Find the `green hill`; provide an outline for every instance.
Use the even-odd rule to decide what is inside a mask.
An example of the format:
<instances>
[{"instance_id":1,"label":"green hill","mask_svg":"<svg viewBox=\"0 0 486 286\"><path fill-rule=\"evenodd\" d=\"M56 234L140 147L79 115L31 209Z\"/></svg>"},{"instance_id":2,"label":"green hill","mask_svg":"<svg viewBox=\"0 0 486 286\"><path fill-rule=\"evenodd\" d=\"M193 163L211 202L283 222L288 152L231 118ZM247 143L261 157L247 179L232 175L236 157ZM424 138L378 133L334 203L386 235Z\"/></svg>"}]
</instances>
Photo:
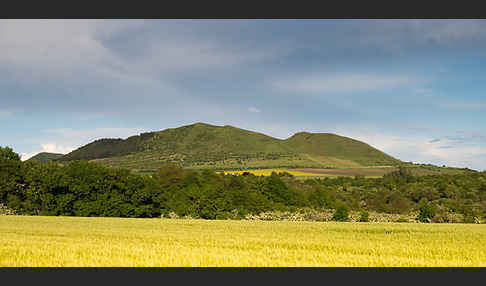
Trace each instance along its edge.
<instances>
[{"instance_id":1,"label":"green hill","mask_svg":"<svg viewBox=\"0 0 486 286\"><path fill-rule=\"evenodd\" d=\"M85 160L93 160L107 166L128 168L140 172L150 172L156 170L161 163L176 162L183 164L186 168L210 168L215 169L299 167L328 168L355 168L371 166L393 166L402 162L362 142L349 138L327 133L313 133L301 132L285 140L275 138L259 133L230 126L215 126L203 123L197 123L177 128L171 128L160 131L145 133L125 139L101 139L86 145L58 159L58 161Z\"/></svg>"},{"instance_id":2,"label":"green hill","mask_svg":"<svg viewBox=\"0 0 486 286\"><path fill-rule=\"evenodd\" d=\"M305 154L316 159L320 159L324 164L327 160L342 161L346 168L356 164L364 166L397 165L400 161L378 150L363 142L334 134L326 133L316 133L300 132L285 140L285 145L288 149L298 153Z\"/></svg>"},{"instance_id":3,"label":"green hill","mask_svg":"<svg viewBox=\"0 0 486 286\"><path fill-rule=\"evenodd\" d=\"M27 161L33 161L35 160L40 162L41 163L46 163L50 161L53 161L62 157L64 154L41 152L43 153L38 153L38 154L28 159Z\"/></svg>"}]
</instances>

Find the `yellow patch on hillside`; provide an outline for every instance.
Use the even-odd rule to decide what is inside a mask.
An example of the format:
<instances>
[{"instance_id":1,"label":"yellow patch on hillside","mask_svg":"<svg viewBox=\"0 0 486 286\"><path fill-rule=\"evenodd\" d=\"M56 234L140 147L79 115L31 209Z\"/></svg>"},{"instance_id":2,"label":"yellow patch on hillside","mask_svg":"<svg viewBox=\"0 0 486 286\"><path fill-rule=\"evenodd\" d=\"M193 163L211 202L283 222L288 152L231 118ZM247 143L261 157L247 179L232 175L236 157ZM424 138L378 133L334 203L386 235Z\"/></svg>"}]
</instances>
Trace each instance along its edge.
<instances>
[{"instance_id":1,"label":"yellow patch on hillside","mask_svg":"<svg viewBox=\"0 0 486 286\"><path fill-rule=\"evenodd\" d=\"M241 175L245 172L248 172L253 174L257 176L270 176L273 172L277 173L281 173L286 172L292 174L293 176L297 176L314 177L312 176L321 177L333 177L336 175L326 174L321 174L308 172L304 172L285 169L257 169L253 170L249 170L231 171L223 171L219 173L221 173L233 175Z\"/></svg>"}]
</instances>

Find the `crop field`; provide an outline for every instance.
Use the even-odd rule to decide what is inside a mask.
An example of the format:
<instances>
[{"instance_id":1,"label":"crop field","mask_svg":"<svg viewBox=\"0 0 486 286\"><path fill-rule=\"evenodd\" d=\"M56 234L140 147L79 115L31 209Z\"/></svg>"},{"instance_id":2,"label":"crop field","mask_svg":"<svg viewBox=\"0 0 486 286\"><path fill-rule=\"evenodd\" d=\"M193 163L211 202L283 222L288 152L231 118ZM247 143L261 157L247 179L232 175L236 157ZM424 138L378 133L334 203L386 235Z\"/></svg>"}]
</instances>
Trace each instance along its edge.
<instances>
[{"instance_id":1,"label":"crop field","mask_svg":"<svg viewBox=\"0 0 486 286\"><path fill-rule=\"evenodd\" d=\"M321 174L341 176L353 176L357 175L370 176L383 176L384 174L392 172L397 170L397 168L358 168L350 169L352 168L342 169L329 169L307 168L298 168L296 169L291 169L291 171L294 171L306 173Z\"/></svg>"},{"instance_id":2,"label":"crop field","mask_svg":"<svg viewBox=\"0 0 486 286\"><path fill-rule=\"evenodd\" d=\"M285 172L289 173L295 176L317 177L332 177L335 175L329 174L318 173L316 172L304 171L288 169L251 169L247 170L228 171L224 171L221 173L228 174L242 175L244 172L248 172L253 174L257 176L269 176L274 172L278 173Z\"/></svg>"},{"instance_id":3,"label":"crop field","mask_svg":"<svg viewBox=\"0 0 486 286\"><path fill-rule=\"evenodd\" d=\"M486 266L486 226L465 224L375 223L300 222L282 221L244 221L227 220L213 221L181 219L139 219L105 218L17 216L0 216L0 267L18 266L156 266L386 266Z\"/></svg>"},{"instance_id":4,"label":"crop field","mask_svg":"<svg viewBox=\"0 0 486 286\"><path fill-rule=\"evenodd\" d=\"M349 176L362 175L366 177L381 177L385 174L396 170L396 168L359 168L337 169L306 168L291 168L287 169L283 168L274 169L271 168L267 169L258 169L236 170L231 170L223 171L223 173L228 174L233 174L240 175L246 172L252 173L257 176L270 176L272 172L286 172L291 174L297 177L328 177Z\"/></svg>"},{"instance_id":5,"label":"crop field","mask_svg":"<svg viewBox=\"0 0 486 286\"><path fill-rule=\"evenodd\" d=\"M301 178L324 177L330 177L330 178L342 176L352 176L360 175L369 178L379 178L388 173L389 173L399 170L395 167L389 166L376 166L372 167L346 168L267 168L257 169L235 170L228 170L222 171L226 174L235 174L240 175L245 172L248 172L258 176L270 176L272 172L286 172ZM407 167L415 176L445 174L450 174L450 175L463 173L466 171L455 168L437 167L417 166L412 167Z\"/></svg>"}]
</instances>

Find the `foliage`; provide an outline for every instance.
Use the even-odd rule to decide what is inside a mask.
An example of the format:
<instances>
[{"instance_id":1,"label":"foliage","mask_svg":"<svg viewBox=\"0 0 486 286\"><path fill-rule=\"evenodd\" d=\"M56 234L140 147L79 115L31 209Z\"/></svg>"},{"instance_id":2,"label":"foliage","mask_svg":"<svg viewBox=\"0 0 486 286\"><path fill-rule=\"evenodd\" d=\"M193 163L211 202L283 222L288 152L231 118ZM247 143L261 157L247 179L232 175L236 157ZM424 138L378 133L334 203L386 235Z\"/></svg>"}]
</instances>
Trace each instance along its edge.
<instances>
[{"instance_id":1,"label":"foliage","mask_svg":"<svg viewBox=\"0 0 486 286\"><path fill-rule=\"evenodd\" d=\"M349 221L349 211L347 207L343 205L341 205L337 207L333 215L332 220L344 222L347 221Z\"/></svg>"},{"instance_id":2,"label":"foliage","mask_svg":"<svg viewBox=\"0 0 486 286\"><path fill-rule=\"evenodd\" d=\"M184 168L183 164L172 163L160 165L158 172L150 176L136 174L125 169L108 168L96 163L84 161L75 161L67 163L50 162L42 164L35 160L23 162L8 146L0 149L0 203L17 214L36 215L134 217L148 217L173 216L209 219L241 219L270 212L295 213L305 208L318 211L336 209L336 220L346 217L344 209L349 212L370 212L401 216L408 216L413 213L418 212L417 220L433 222L460 222L477 223L486 219L486 172L468 172L460 174L453 174L417 176L403 168L379 178L349 177L298 179L282 172L274 172L269 176L256 176L249 172L242 175L223 175L210 170L197 170ZM319 215L308 215L319 220L324 218Z\"/></svg>"},{"instance_id":3,"label":"foliage","mask_svg":"<svg viewBox=\"0 0 486 286\"><path fill-rule=\"evenodd\" d=\"M422 204L419 209L419 213L418 220L422 222L431 222L432 218L436 215L436 207L430 203L425 202L425 203Z\"/></svg>"},{"instance_id":4,"label":"foliage","mask_svg":"<svg viewBox=\"0 0 486 286\"><path fill-rule=\"evenodd\" d=\"M42 152L28 159L28 161L33 161L35 160L40 162L41 163L46 163L60 158L65 155L64 154L54 153Z\"/></svg>"},{"instance_id":5,"label":"foliage","mask_svg":"<svg viewBox=\"0 0 486 286\"><path fill-rule=\"evenodd\" d=\"M13 152L13 151L10 147L6 146L7 147L1 147L0 145L0 162L16 161L20 161L20 157L17 153Z\"/></svg>"},{"instance_id":6,"label":"foliage","mask_svg":"<svg viewBox=\"0 0 486 286\"><path fill-rule=\"evenodd\" d=\"M360 215L360 217L359 221L362 222L369 222L369 213L366 211L362 211Z\"/></svg>"}]
</instances>

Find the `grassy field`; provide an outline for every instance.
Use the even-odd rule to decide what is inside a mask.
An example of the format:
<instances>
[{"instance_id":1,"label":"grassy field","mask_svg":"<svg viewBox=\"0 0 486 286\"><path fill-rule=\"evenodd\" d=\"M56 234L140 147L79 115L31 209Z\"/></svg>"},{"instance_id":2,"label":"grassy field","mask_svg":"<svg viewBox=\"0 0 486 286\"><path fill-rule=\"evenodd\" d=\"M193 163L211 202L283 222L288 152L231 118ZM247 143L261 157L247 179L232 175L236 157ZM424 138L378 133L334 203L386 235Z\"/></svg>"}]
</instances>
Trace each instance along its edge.
<instances>
[{"instance_id":1,"label":"grassy field","mask_svg":"<svg viewBox=\"0 0 486 286\"><path fill-rule=\"evenodd\" d=\"M447 224L377 223L295 222L277 221L214 221L194 220L52 217L0 216L0 266L195 266L486 266L486 225Z\"/></svg>"}]
</instances>

